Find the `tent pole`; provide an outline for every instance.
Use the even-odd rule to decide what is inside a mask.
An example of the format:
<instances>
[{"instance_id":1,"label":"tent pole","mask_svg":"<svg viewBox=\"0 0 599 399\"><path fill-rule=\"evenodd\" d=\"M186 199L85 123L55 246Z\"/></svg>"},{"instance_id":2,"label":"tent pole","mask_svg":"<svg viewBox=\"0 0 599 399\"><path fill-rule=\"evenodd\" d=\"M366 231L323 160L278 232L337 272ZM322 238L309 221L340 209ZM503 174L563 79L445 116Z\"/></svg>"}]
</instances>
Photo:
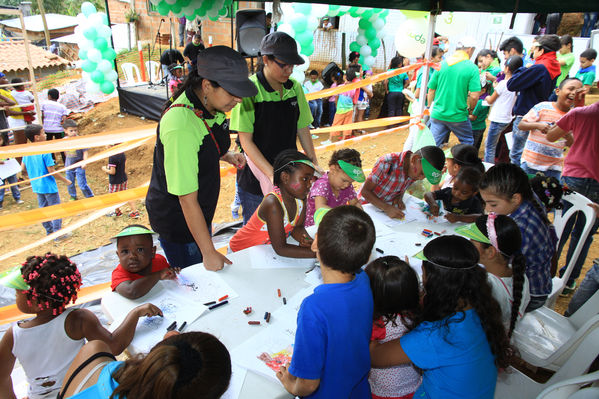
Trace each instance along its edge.
<instances>
[{"instance_id":1,"label":"tent pole","mask_svg":"<svg viewBox=\"0 0 599 399\"><path fill-rule=\"evenodd\" d=\"M425 55L425 59L430 60L432 55L432 49L437 15L434 11L429 14L429 20L427 36ZM424 112L426 99L427 90L426 89L428 84L429 76L429 67L425 66L423 70L420 90L419 103L419 107L418 112L420 116Z\"/></svg>"}]
</instances>

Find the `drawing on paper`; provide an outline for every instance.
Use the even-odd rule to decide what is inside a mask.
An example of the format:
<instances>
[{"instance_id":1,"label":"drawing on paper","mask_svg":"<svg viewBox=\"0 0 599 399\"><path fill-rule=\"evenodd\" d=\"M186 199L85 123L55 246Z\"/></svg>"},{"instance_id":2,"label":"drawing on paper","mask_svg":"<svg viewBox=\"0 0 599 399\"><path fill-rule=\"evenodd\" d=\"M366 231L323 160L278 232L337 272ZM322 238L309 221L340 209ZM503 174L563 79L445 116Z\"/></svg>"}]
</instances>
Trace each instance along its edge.
<instances>
[{"instance_id":1,"label":"drawing on paper","mask_svg":"<svg viewBox=\"0 0 599 399\"><path fill-rule=\"evenodd\" d=\"M150 330L155 330L159 328L163 323L164 322L164 318L160 316L152 316L150 317L146 317L141 320L140 327Z\"/></svg>"},{"instance_id":2,"label":"drawing on paper","mask_svg":"<svg viewBox=\"0 0 599 399\"><path fill-rule=\"evenodd\" d=\"M270 354L266 352L261 353L257 358L265 363L267 367L268 367L276 373L280 370L280 367L285 365L291 362L293 351L293 345L291 345L286 348L278 352Z\"/></svg>"},{"instance_id":3,"label":"drawing on paper","mask_svg":"<svg viewBox=\"0 0 599 399\"><path fill-rule=\"evenodd\" d=\"M200 287L195 283L181 274L179 274L177 278L178 281L180 285L181 286L187 291L191 291L195 292L199 290Z\"/></svg>"}]
</instances>

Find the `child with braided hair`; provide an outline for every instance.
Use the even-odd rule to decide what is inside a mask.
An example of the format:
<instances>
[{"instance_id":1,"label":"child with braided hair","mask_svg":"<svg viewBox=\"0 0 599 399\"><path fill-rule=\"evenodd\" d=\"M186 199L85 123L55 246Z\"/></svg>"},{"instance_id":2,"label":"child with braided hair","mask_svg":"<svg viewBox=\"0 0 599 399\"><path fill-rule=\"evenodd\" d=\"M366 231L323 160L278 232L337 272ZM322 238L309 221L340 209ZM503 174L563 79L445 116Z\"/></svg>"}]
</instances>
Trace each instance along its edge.
<instances>
[{"instance_id":1,"label":"child with braided hair","mask_svg":"<svg viewBox=\"0 0 599 399\"><path fill-rule=\"evenodd\" d=\"M48 253L44 256L29 256L22 266L3 274L0 284L16 289L16 305L22 313L36 314L34 318L15 323L7 331L0 342L0 391L0 397L12 399L16 398L10 376L16 359L18 359L26 374L29 385L28 398L33 399L56 397L69 366L86 340L101 340L107 344L114 355L120 354L130 343L134 335L138 319L143 316L161 315L160 309L151 304L140 305L131 311L120 326L112 333L105 329L95 315L87 309L65 308L70 303L75 302L82 280L76 265L65 256Z\"/></svg>"}]
</instances>

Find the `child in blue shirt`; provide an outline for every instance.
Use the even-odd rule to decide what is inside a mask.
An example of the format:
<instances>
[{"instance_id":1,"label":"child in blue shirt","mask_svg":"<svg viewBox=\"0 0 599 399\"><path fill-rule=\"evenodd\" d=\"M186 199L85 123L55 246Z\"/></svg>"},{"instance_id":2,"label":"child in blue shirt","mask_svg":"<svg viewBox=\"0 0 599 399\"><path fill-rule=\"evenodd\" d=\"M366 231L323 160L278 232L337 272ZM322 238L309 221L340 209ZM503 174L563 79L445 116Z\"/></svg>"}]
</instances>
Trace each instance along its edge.
<instances>
[{"instance_id":1,"label":"child in blue shirt","mask_svg":"<svg viewBox=\"0 0 599 399\"><path fill-rule=\"evenodd\" d=\"M323 279L323 284L315 288L314 293L304 299L298 314L294 350L290 366L280 368L277 377L289 393L305 398L338 398L363 399L371 397L368 375L370 370L369 342L371 337L373 314L373 300L368 276L360 269L369 259L375 240L374 224L368 215L359 208L345 205L332 209L323 216L312 246L320 262Z\"/></svg>"},{"instance_id":2,"label":"child in blue shirt","mask_svg":"<svg viewBox=\"0 0 599 399\"><path fill-rule=\"evenodd\" d=\"M69 186L72 182L60 174L56 174L31 181L32 191L37 194L39 208L60 204L60 198L55 178L56 177ZM55 163L51 154L40 154L24 156L22 160L22 169L27 171L28 175L31 179L51 173L55 171L54 167ZM42 126L35 124L30 124L25 127L25 134L29 142L42 142L46 140L46 135ZM61 229L62 219L55 219L55 220L43 222L42 224L48 235L53 233Z\"/></svg>"}]
</instances>

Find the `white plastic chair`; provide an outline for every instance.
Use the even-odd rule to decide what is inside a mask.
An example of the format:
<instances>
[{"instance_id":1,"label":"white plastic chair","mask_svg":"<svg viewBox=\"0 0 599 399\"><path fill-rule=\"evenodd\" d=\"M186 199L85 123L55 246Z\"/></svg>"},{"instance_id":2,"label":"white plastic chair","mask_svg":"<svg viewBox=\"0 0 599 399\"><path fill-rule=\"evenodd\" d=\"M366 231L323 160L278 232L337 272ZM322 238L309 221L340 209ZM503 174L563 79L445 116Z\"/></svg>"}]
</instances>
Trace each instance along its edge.
<instances>
[{"instance_id":1,"label":"white plastic chair","mask_svg":"<svg viewBox=\"0 0 599 399\"><path fill-rule=\"evenodd\" d=\"M552 291L544 305L553 309L558 296L563 290L567 282L580 255L583 246L590 232L595 221L596 215L594 211L588 204L592 203L587 197L575 192L563 196L561 200L573 204L566 212L555 212L555 218L553 223L555 227L557 235L561 241L561 237L568 219L574 216L576 212L583 212L585 219L585 224L579 241L562 277L555 276L552 280ZM565 246L563 250L568 250Z\"/></svg>"},{"instance_id":2,"label":"white plastic chair","mask_svg":"<svg viewBox=\"0 0 599 399\"><path fill-rule=\"evenodd\" d=\"M137 84L142 82L139 69L136 64L130 63L124 63L120 65L125 76L125 80L126 80L128 85L132 85Z\"/></svg>"},{"instance_id":3,"label":"white plastic chair","mask_svg":"<svg viewBox=\"0 0 599 399\"><path fill-rule=\"evenodd\" d=\"M154 61L146 61L145 63L147 74L148 72L148 79L153 83L158 83L163 79L161 66L158 62Z\"/></svg>"},{"instance_id":4,"label":"white plastic chair","mask_svg":"<svg viewBox=\"0 0 599 399\"><path fill-rule=\"evenodd\" d=\"M591 364L599 353L599 326L597 326L584 337L581 342L571 354L566 362L555 373L546 383L540 383L535 381L518 370L510 366L507 370L501 373L498 378L494 398L497 399L515 398L522 399L533 399L545 389L553 385L581 375L586 373Z\"/></svg>"},{"instance_id":5,"label":"white plastic chair","mask_svg":"<svg viewBox=\"0 0 599 399\"><path fill-rule=\"evenodd\" d=\"M547 388L537 396L537 399L594 399L599 398L599 387L594 386L580 390L581 386L591 383L596 386L599 382L599 371L596 372L566 380L555 384Z\"/></svg>"},{"instance_id":6,"label":"white plastic chair","mask_svg":"<svg viewBox=\"0 0 599 399\"><path fill-rule=\"evenodd\" d=\"M542 307L526 314L516 325L512 338L512 342L519 352L521 358L532 365L553 370L557 370L567 362L573 351L577 349L585 337L595 329L599 329L599 290L570 317L566 317L546 307Z\"/></svg>"}]
</instances>

